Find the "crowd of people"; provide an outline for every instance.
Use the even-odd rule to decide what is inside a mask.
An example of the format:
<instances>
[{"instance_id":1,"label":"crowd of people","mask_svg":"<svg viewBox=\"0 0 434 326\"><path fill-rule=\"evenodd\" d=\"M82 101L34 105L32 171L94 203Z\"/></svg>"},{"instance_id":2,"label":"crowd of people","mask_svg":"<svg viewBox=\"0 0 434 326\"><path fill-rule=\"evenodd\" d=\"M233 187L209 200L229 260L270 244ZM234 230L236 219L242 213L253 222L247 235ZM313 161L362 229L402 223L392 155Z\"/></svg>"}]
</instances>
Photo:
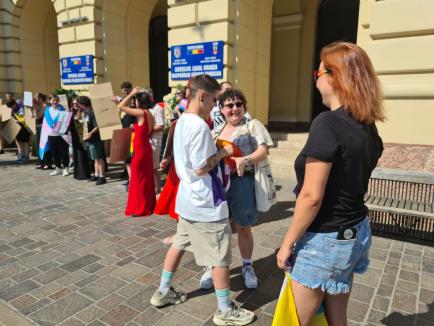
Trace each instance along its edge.
<instances>
[{"instance_id":1,"label":"crowd of people","mask_svg":"<svg viewBox=\"0 0 434 326\"><path fill-rule=\"evenodd\" d=\"M267 158L268 150L273 144L268 131L260 121L247 113L247 97L226 80L220 84L207 74L191 77L186 87L177 90L169 105L155 102L151 88L134 87L128 82L121 83L122 97L112 96L122 117L122 127L132 129L130 157L125 160L128 196L125 212L126 216L168 215L177 221L176 233L163 241L170 245L165 258L160 284L149 302L156 307L187 301L187 295L174 289L171 281L185 251L192 251L197 264L205 269L198 286L204 289L214 287L218 306L213 320L216 325L246 325L254 320L254 312L236 306L230 299L229 280L229 267L231 263L231 222L238 236L238 246L242 260L242 274L246 289L256 289L259 281L252 264L254 245L252 226L256 223L258 198L255 194L255 176L258 164ZM370 175L382 153L383 145L374 122L385 120L380 84L370 60L364 50L351 43L339 42L323 47L319 68L314 74L315 84L329 110L317 116L312 123L307 142L295 162L297 185L294 191L297 198L292 223L277 254L277 265L291 275L291 284L300 325L308 325L322 303L329 325L347 325L346 311L354 273L363 273L367 269L371 236L364 199ZM83 95L72 100L73 116L65 133L54 128L63 109L56 95L50 95L48 104L45 94L35 94L33 109L36 117L40 169L50 169L54 159L55 169L50 175L68 175L72 157L75 178L95 181L99 185L105 183L105 153L90 99ZM17 140L19 163L28 162L30 136L23 124ZM23 108L12 96L6 103L18 117ZM167 173L165 184L161 191L161 170ZM94 161L94 174L91 178L90 161Z\"/></svg>"}]
</instances>

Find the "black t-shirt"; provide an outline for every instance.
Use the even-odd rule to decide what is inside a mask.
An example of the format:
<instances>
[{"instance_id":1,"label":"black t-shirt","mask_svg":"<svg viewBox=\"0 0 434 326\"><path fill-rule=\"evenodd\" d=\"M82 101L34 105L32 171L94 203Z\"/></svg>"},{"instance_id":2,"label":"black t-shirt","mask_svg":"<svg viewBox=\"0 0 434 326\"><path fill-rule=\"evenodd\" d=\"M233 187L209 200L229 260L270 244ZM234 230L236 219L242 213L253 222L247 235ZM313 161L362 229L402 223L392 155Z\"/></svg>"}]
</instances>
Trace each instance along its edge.
<instances>
[{"instance_id":1,"label":"black t-shirt","mask_svg":"<svg viewBox=\"0 0 434 326\"><path fill-rule=\"evenodd\" d=\"M349 115L344 108L333 111L326 111L317 116L312 123L307 142L295 161L295 169L298 183L294 191L298 194L302 187L304 179L306 158L311 157L323 161L332 163L330 174L327 182L323 199L319 212L307 231L312 232L336 232L340 226L351 226L357 224L367 216L367 208L364 204L364 196L367 190L369 178L379 159L383 150L383 143L374 124L367 125L358 122Z\"/></svg>"},{"instance_id":2,"label":"black t-shirt","mask_svg":"<svg viewBox=\"0 0 434 326\"><path fill-rule=\"evenodd\" d=\"M128 115L130 114L126 114L122 117L121 122L121 124L123 128L130 128L130 126L137 122L137 118L134 116ZM131 101L130 106L130 108L136 108L134 101Z\"/></svg>"},{"instance_id":3,"label":"black t-shirt","mask_svg":"<svg viewBox=\"0 0 434 326\"><path fill-rule=\"evenodd\" d=\"M87 124L88 132L91 132L94 128L98 127L95 115L93 111L94 110L86 109L87 120ZM94 142L101 141L99 130L97 132L93 134L89 140L89 142Z\"/></svg>"}]
</instances>

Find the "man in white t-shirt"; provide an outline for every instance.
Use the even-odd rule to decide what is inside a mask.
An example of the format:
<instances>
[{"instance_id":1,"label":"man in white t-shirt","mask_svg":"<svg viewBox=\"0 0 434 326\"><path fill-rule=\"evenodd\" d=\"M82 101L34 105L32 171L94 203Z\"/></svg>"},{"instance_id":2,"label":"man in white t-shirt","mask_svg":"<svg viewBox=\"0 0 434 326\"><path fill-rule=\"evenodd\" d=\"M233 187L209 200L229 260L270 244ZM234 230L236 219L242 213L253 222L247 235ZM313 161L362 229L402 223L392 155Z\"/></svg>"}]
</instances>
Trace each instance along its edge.
<instances>
[{"instance_id":1,"label":"man in white t-shirt","mask_svg":"<svg viewBox=\"0 0 434 326\"><path fill-rule=\"evenodd\" d=\"M172 245L166 255L160 285L150 300L152 305L159 307L169 304L176 304L184 302L187 298L186 294L175 291L171 285L172 277L186 249L192 251L195 257L196 263L201 266L213 266L213 279L217 297L218 307L213 319L214 323L220 325L232 324L241 325L246 325L254 320L254 314L250 311L236 307L229 297L229 267L231 260L231 231L228 219L228 207L224 197L224 191L221 181L218 177L218 164L221 159L232 154L233 150L230 145L225 147L218 151L213 141L209 127L201 117L209 115L219 91L219 85L215 79L207 75L199 75L191 79L189 83L190 93L190 103L188 109L179 119L176 126L174 136L174 154L176 171L180 181L177 194L175 211L179 214L176 234Z\"/></svg>"}]
</instances>

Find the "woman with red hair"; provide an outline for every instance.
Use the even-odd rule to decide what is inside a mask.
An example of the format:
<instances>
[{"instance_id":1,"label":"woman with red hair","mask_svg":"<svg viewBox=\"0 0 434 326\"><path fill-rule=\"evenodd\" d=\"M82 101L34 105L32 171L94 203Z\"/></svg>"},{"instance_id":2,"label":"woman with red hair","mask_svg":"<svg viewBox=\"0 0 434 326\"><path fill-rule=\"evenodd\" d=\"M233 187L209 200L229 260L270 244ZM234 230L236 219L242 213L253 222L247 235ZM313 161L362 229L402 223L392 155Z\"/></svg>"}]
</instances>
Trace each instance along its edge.
<instances>
[{"instance_id":1,"label":"woman with red hair","mask_svg":"<svg viewBox=\"0 0 434 326\"><path fill-rule=\"evenodd\" d=\"M324 103L331 110L322 113L315 118L311 126L307 143L295 161L295 167L298 184L295 190L297 197L293 220L287 232L277 256L277 263L280 268L290 271L292 287L300 325L308 325L323 301L325 306L325 312L329 325L347 325L346 311L354 273L364 273L369 265L368 254L371 243L371 232L367 216L368 211L363 202L371 172L375 167L383 149L383 145L375 124L376 121L384 121L382 90L372 64L364 50L352 43L338 42L322 48L319 70L314 73L317 88L320 92Z\"/></svg>"}]
</instances>

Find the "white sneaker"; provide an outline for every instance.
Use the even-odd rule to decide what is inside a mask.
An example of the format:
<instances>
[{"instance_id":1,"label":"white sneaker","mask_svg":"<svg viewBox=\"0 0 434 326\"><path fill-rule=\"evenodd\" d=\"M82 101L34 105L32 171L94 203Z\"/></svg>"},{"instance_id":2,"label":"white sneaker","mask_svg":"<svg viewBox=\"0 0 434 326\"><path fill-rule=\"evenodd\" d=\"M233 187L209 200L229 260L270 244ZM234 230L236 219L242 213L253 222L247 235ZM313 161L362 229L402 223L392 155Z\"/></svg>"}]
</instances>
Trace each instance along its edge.
<instances>
[{"instance_id":1,"label":"white sneaker","mask_svg":"<svg viewBox=\"0 0 434 326\"><path fill-rule=\"evenodd\" d=\"M213 321L215 325L247 325L254 321L255 317L254 312L242 308L238 308L232 301L230 309L224 312L217 310L213 317Z\"/></svg>"},{"instance_id":2,"label":"white sneaker","mask_svg":"<svg viewBox=\"0 0 434 326\"><path fill-rule=\"evenodd\" d=\"M62 175L65 177L65 176L69 176L70 172L69 174L69 169L68 168L64 168L63 171Z\"/></svg>"},{"instance_id":3,"label":"white sneaker","mask_svg":"<svg viewBox=\"0 0 434 326\"><path fill-rule=\"evenodd\" d=\"M55 170L50 173L50 176L55 176L62 175L62 171L61 169L56 167Z\"/></svg>"},{"instance_id":4,"label":"white sneaker","mask_svg":"<svg viewBox=\"0 0 434 326\"><path fill-rule=\"evenodd\" d=\"M249 289L256 289L258 285L258 282L257 277L252 266L251 265L247 265L242 268L242 275L244 279L245 283L245 287Z\"/></svg>"},{"instance_id":5,"label":"white sneaker","mask_svg":"<svg viewBox=\"0 0 434 326\"><path fill-rule=\"evenodd\" d=\"M151 299L150 302L153 306L158 307L162 307L171 304L175 305L178 304L185 302L187 299L187 294L182 292L177 292L172 286L167 293L163 294L157 289Z\"/></svg>"},{"instance_id":6,"label":"white sneaker","mask_svg":"<svg viewBox=\"0 0 434 326\"><path fill-rule=\"evenodd\" d=\"M212 267L207 267L205 268L204 269L204 273L201 278L199 284L201 289L205 290L209 290L213 285L212 274Z\"/></svg>"}]
</instances>

